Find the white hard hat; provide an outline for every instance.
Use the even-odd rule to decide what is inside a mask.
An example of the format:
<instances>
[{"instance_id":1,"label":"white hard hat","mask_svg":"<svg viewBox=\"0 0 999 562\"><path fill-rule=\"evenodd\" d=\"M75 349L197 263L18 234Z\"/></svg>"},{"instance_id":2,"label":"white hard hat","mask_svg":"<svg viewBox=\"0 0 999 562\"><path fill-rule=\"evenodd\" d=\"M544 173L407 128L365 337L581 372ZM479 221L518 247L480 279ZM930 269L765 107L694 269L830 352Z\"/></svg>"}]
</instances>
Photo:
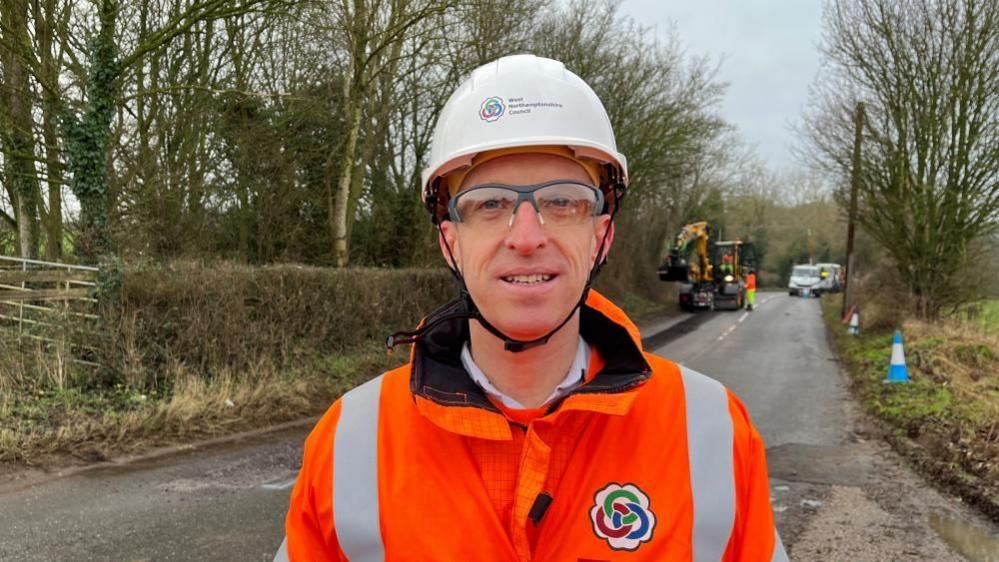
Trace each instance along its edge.
<instances>
[{"instance_id":1,"label":"white hard hat","mask_svg":"<svg viewBox=\"0 0 999 562\"><path fill-rule=\"evenodd\" d=\"M579 77L565 68L562 62L526 54L505 57L478 67L452 94L439 115L433 135L429 165L422 172L422 198L435 220L446 211L446 201L437 200L442 184L439 180L449 174L469 167L477 154L495 150L537 146L561 146L569 148L576 158L595 162L607 168L608 185L600 186L606 190L622 190L627 184L626 158L618 152L611 124L604 106L591 88ZM612 203L617 197L607 197Z\"/></svg>"}]
</instances>

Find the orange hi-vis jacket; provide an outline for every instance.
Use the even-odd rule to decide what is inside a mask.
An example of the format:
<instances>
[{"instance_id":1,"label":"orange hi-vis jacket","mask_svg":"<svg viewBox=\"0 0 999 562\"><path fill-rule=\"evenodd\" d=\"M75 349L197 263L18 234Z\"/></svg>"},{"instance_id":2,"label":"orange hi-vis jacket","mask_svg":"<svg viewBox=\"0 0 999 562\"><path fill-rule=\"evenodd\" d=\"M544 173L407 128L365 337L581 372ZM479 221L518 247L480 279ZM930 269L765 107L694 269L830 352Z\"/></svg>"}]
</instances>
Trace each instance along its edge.
<instances>
[{"instance_id":1,"label":"orange hi-vis jacket","mask_svg":"<svg viewBox=\"0 0 999 562\"><path fill-rule=\"evenodd\" d=\"M756 281L756 273L749 273L746 278L746 289L754 290L757 288Z\"/></svg>"},{"instance_id":2,"label":"orange hi-vis jacket","mask_svg":"<svg viewBox=\"0 0 999 562\"><path fill-rule=\"evenodd\" d=\"M639 332L622 311L594 291L581 309L580 333L593 352L583 384L565 397L537 411L508 411L495 404L466 374L459 357L468 335L467 320L443 321L418 340L408 364L357 387L333 404L306 441L303 465L291 497L284 539L275 560L312 561L610 562L615 560L700 562L788 560L772 520L764 445L741 402L718 382L642 350ZM463 305L457 300L431 315L452 314Z\"/></svg>"}]
</instances>

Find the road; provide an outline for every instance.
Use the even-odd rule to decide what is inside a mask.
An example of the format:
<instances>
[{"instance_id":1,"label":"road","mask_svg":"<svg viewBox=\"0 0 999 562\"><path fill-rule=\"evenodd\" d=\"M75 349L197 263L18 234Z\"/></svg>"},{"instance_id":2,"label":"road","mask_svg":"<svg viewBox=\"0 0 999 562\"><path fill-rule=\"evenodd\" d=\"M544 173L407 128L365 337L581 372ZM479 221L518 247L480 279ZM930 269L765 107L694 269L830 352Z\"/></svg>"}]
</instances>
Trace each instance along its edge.
<instances>
[{"instance_id":1,"label":"road","mask_svg":"<svg viewBox=\"0 0 999 562\"><path fill-rule=\"evenodd\" d=\"M764 292L757 312L703 313L668 322L673 326L650 340L650 349L720 380L741 396L766 442L772 495L778 526L794 560L971 560L977 562L999 560L995 529L955 501L934 492L877 439L870 437L862 416L857 415L827 344L817 302ZM121 466L99 468L29 486L15 482L0 485L0 561L270 560L282 534L282 519L307 430L299 428L247 440Z\"/></svg>"},{"instance_id":2,"label":"road","mask_svg":"<svg viewBox=\"0 0 999 562\"><path fill-rule=\"evenodd\" d=\"M249 443L236 443L203 451L194 451L149 462L92 470L0 496L0 561L208 561L270 561L282 535L283 518L291 485L301 459L301 447L307 432L301 429L276 433Z\"/></svg>"},{"instance_id":3,"label":"road","mask_svg":"<svg viewBox=\"0 0 999 562\"><path fill-rule=\"evenodd\" d=\"M757 311L705 314L695 320L696 330L688 330L664 344L651 346L654 352L720 380L741 397L767 445L767 459L771 481L771 496L778 527L793 560L849 560L853 562L903 560L999 562L999 531L958 502L934 491L877 438L868 419L856 412L839 366L829 347L818 300L793 298L781 293L761 293Z\"/></svg>"}]
</instances>

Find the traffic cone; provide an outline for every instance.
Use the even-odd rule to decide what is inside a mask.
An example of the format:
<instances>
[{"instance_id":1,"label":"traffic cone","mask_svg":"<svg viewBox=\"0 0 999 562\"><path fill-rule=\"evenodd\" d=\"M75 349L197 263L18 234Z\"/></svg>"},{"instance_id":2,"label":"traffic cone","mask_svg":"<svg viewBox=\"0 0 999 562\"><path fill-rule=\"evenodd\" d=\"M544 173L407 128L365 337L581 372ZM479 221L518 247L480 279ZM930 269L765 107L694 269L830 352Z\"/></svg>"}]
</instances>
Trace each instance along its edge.
<instances>
[{"instance_id":1,"label":"traffic cone","mask_svg":"<svg viewBox=\"0 0 999 562\"><path fill-rule=\"evenodd\" d=\"M889 383L905 383L909 382L904 354L902 339L902 335L900 331L896 331L892 348L891 360L887 378L884 382Z\"/></svg>"},{"instance_id":2,"label":"traffic cone","mask_svg":"<svg viewBox=\"0 0 999 562\"><path fill-rule=\"evenodd\" d=\"M859 313L858 311L854 311L850 319L848 330L849 334L856 336L860 334L860 328Z\"/></svg>"}]
</instances>

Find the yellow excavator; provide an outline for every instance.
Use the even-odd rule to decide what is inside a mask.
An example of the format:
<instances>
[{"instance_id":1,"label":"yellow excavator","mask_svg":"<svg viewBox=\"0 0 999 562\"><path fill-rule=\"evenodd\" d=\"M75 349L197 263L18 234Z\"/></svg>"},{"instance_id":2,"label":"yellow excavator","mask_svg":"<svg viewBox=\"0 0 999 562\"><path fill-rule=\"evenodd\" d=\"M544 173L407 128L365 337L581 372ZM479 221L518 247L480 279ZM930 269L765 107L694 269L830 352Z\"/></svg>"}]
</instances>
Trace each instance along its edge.
<instances>
[{"instance_id":1,"label":"yellow excavator","mask_svg":"<svg viewBox=\"0 0 999 562\"><path fill-rule=\"evenodd\" d=\"M707 309L714 310L730 309L739 310L745 305L745 274L755 267L755 249L752 243L739 240L714 242L710 241L711 228L706 220L685 225L677 235L673 245L658 271L661 281L680 282L679 303L683 310Z\"/></svg>"}]
</instances>

